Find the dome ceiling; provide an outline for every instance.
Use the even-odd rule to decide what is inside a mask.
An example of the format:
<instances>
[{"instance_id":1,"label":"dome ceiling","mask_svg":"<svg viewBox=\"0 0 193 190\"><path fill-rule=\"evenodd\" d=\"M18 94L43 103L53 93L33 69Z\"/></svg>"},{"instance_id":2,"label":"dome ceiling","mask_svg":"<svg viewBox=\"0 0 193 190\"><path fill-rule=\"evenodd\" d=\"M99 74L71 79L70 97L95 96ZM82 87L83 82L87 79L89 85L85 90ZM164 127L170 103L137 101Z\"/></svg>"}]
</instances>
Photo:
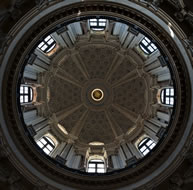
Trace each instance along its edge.
<instances>
[{"instance_id":1,"label":"dome ceiling","mask_svg":"<svg viewBox=\"0 0 193 190\"><path fill-rule=\"evenodd\" d=\"M102 142L106 145L116 143L117 138L126 137L131 133L135 136L139 133L136 132L143 122L143 120L152 116L152 111L150 105L157 96L150 88L153 78L147 73L143 69L144 62L135 51L130 49L126 50L120 48L120 43L113 40L107 43L104 40L104 35L97 36L98 40L94 39L89 40L81 39L78 41L73 49L66 49L59 53L53 60L53 65L48 72L44 73L46 84L44 90L47 94L46 100L42 99L42 101L47 101L44 117L48 117L54 115L56 124L58 123L66 129L68 136L80 144L87 145L92 142ZM92 97L92 92L96 89L102 90L103 95L102 99L98 101Z\"/></svg>"},{"instance_id":2,"label":"dome ceiling","mask_svg":"<svg viewBox=\"0 0 193 190\"><path fill-rule=\"evenodd\" d=\"M192 107L191 100L191 80L190 52L186 43L187 36L182 32L175 22L157 7L157 1L152 4L148 2L120 1L72 1L41 1L38 6L21 19L9 33L2 58L0 85L3 89L0 107L1 126L3 133L2 144L4 150L15 167L34 184L40 183L38 188L61 189L134 189L155 188L155 185L164 179L180 164L188 146L192 121L190 111ZM100 159L104 165L103 172L90 174L89 169L90 159ZM52 36L53 41L49 41Z\"/></svg>"}]
</instances>

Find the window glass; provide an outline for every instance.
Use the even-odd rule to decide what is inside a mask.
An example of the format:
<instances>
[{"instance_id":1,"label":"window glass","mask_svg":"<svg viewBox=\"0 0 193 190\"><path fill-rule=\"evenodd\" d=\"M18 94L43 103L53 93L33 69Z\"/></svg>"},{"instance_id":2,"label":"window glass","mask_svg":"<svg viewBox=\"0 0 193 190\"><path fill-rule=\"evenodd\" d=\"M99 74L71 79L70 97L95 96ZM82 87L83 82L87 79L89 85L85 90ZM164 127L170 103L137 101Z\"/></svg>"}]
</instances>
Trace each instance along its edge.
<instances>
[{"instance_id":1,"label":"window glass","mask_svg":"<svg viewBox=\"0 0 193 190\"><path fill-rule=\"evenodd\" d=\"M88 173L95 173L95 168L89 168L88 171Z\"/></svg>"},{"instance_id":2,"label":"window glass","mask_svg":"<svg viewBox=\"0 0 193 190\"><path fill-rule=\"evenodd\" d=\"M45 153L49 155L50 153L50 151L46 148L43 149L43 150Z\"/></svg>"},{"instance_id":3,"label":"window glass","mask_svg":"<svg viewBox=\"0 0 193 190\"><path fill-rule=\"evenodd\" d=\"M51 152L53 148L53 147L49 145L47 147Z\"/></svg>"},{"instance_id":4,"label":"window glass","mask_svg":"<svg viewBox=\"0 0 193 190\"><path fill-rule=\"evenodd\" d=\"M41 42L38 46L38 48L41 48L44 44L44 42Z\"/></svg>"},{"instance_id":5,"label":"window glass","mask_svg":"<svg viewBox=\"0 0 193 190\"><path fill-rule=\"evenodd\" d=\"M88 164L88 173L104 173L105 171L104 162L101 160L90 160Z\"/></svg>"},{"instance_id":6,"label":"window glass","mask_svg":"<svg viewBox=\"0 0 193 190\"><path fill-rule=\"evenodd\" d=\"M144 146L139 150L142 152L144 152L146 149L146 147Z\"/></svg>"},{"instance_id":7,"label":"window glass","mask_svg":"<svg viewBox=\"0 0 193 190\"><path fill-rule=\"evenodd\" d=\"M50 35L46 37L38 46L39 49L45 53L49 53L51 51L55 48L56 44L55 40L50 36Z\"/></svg>"},{"instance_id":8,"label":"window glass","mask_svg":"<svg viewBox=\"0 0 193 190\"><path fill-rule=\"evenodd\" d=\"M95 164L90 163L89 165L90 169L91 167L95 167Z\"/></svg>"},{"instance_id":9,"label":"window glass","mask_svg":"<svg viewBox=\"0 0 193 190\"><path fill-rule=\"evenodd\" d=\"M33 98L33 91L31 87L23 85L21 85L20 88L20 103L23 103L21 104L26 103L32 102Z\"/></svg>"},{"instance_id":10,"label":"window glass","mask_svg":"<svg viewBox=\"0 0 193 190\"><path fill-rule=\"evenodd\" d=\"M98 164L98 168L104 168L104 164Z\"/></svg>"},{"instance_id":11,"label":"window glass","mask_svg":"<svg viewBox=\"0 0 193 190\"><path fill-rule=\"evenodd\" d=\"M157 49L156 45L148 38L146 37L145 36L139 44L140 49L141 48L144 53L148 55L156 51Z\"/></svg>"},{"instance_id":12,"label":"window glass","mask_svg":"<svg viewBox=\"0 0 193 190\"><path fill-rule=\"evenodd\" d=\"M49 137L45 136L46 137L42 137L38 142L37 140L37 145L48 155L52 152L55 147L55 144L54 143Z\"/></svg>"},{"instance_id":13,"label":"window glass","mask_svg":"<svg viewBox=\"0 0 193 190\"><path fill-rule=\"evenodd\" d=\"M170 95L173 96L174 96L174 89L170 89Z\"/></svg>"},{"instance_id":14,"label":"window glass","mask_svg":"<svg viewBox=\"0 0 193 190\"><path fill-rule=\"evenodd\" d=\"M46 37L45 39L46 43L50 38L51 40L51 36L50 35Z\"/></svg>"},{"instance_id":15,"label":"window glass","mask_svg":"<svg viewBox=\"0 0 193 190\"><path fill-rule=\"evenodd\" d=\"M23 103L24 99L23 101L23 96L20 96L20 103Z\"/></svg>"},{"instance_id":16,"label":"window glass","mask_svg":"<svg viewBox=\"0 0 193 190\"><path fill-rule=\"evenodd\" d=\"M155 143L153 143L150 147L150 149L153 149L155 145Z\"/></svg>"},{"instance_id":17,"label":"window glass","mask_svg":"<svg viewBox=\"0 0 193 190\"><path fill-rule=\"evenodd\" d=\"M41 149L43 146L44 146L39 140L37 143Z\"/></svg>"},{"instance_id":18,"label":"window glass","mask_svg":"<svg viewBox=\"0 0 193 190\"><path fill-rule=\"evenodd\" d=\"M48 137L46 136L45 138L53 145L55 145L53 141Z\"/></svg>"},{"instance_id":19,"label":"window glass","mask_svg":"<svg viewBox=\"0 0 193 190\"><path fill-rule=\"evenodd\" d=\"M153 140L149 138L146 138L144 139L139 143L138 148L141 153L145 156L146 155L154 148L156 144Z\"/></svg>"},{"instance_id":20,"label":"window glass","mask_svg":"<svg viewBox=\"0 0 193 190\"><path fill-rule=\"evenodd\" d=\"M152 144L152 140L150 140L147 142L147 146L150 146Z\"/></svg>"},{"instance_id":21,"label":"window glass","mask_svg":"<svg viewBox=\"0 0 193 190\"><path fill-rule=\"evenodd\" d=\"M145 39L149 44L151 42L150 39L149 40L146 36Z\"/></svg>"},{"instance_id":22,"label":"window glass","mask_svg":"<svg viewBox=\"0 0 193 190\"><path fill-rule=\"evenodd\" d=\"M161 93L161 102L162 104L171 105L173 106L174 104L174 89L172 88L166 88L162 90Z\"/></svg>"},{"instance_id":23,"label":"window glass","mask_svg":"<svg viewBox=\"0 0 193 190\"><path fill-rule=\"evenodd\" d=\"M28 97L29 96L25 96L24 98L24 102L29 102Z\"/></svg>"},{"instance_id":24,"label":"window glass","mask_svg":"<svg viewBox=\"0 0 193 190\"><path fill-rule=\"evenodd\" d=\"M148 154L150 152L147 148L143 153L144 156Z\"/></svg>"},{"instance_id":25,"label":"window glass","mask_svg":"<svg viewBox=\"0 0 193 190\"><path fill-rule=\"evenodd\" d=\"M104 173L104 169L99 169L98 167L97 172L98 173Z\"/></svg>"},{"instance_id":26,"label":"window glass","mask_svg":"<svg viewBox=\"0 0 193 190\"><path fill-rule=\"evenodd\" d=\"M106 24L107 20L105 19L90 19L89 22L90 28L93 30L97 31L101 31L105 30L106 26Z\"/></svg>"},{"instance_id":27,"label":"window glass","mask_svg":"<svg viewBox=\"0 0 193 190\"><path fill-rule=\"evenodd\" d=\"M54 41L55 40L51 39L47 42L49 45L53 43Z\"/></svg>"}]
</instances>

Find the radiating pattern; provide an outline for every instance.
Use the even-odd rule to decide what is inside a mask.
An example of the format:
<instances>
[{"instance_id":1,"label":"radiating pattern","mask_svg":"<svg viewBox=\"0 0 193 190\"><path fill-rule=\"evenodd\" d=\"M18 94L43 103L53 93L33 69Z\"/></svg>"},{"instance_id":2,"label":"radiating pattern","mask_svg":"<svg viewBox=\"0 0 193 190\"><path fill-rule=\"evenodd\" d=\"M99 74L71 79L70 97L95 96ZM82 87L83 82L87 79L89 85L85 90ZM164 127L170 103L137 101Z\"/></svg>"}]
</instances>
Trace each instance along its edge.
<instances>
[{"instance_id":1,"label":"radiating pattern","mask_svg":"<svg viewBox=\"0 0 193 190\"><path fill-rule=\"evenodd\" d=\"M75 136L80 143L101 142L106 144L115 142L116 138L127 133L131 129L135 126L139 115L142 115L145 111L147 101L145 97L147 91L144 77L138 74L137 65L128 54L119 54L115 48L108 45L95 45L94 44L81 46L75 53L65 55L63 59L56 65L54 75L50 77L48 84L50 91L50 101L48 102L48 106L51 113L56 115L58 123L64 127L70 135ZM109 96L101 103L92 102L90 95L88 92L92 90L92 86L104 89L104 97Z\"/></svg>"}]
</instances>

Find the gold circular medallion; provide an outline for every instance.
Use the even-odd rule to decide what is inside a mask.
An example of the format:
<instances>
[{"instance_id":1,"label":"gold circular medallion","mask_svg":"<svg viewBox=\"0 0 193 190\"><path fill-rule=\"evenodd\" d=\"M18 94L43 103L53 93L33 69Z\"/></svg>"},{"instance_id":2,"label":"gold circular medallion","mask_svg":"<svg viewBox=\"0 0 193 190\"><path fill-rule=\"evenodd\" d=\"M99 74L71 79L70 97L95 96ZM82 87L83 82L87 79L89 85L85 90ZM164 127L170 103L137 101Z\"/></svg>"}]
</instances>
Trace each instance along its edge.
<instances>
[{"instance_id":1,"label":"gold circular medallion","mask_svg":"<svg viewBox=\"0 0 193 190\"><path fill-rule=\"evenodd\" d=\"M91 96L94 101L101 101L103 99L104 95L103 91L100 89L95 89L91 92Z\"/></svg>"}]
</instances>

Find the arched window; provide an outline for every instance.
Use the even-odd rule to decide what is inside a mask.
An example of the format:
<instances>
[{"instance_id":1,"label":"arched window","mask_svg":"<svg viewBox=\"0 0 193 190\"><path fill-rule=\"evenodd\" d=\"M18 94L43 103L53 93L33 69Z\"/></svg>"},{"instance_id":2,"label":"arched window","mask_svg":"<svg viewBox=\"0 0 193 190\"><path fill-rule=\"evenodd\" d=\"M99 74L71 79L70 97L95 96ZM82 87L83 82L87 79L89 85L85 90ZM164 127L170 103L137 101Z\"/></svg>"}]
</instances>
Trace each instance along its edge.
<instances>
[{"instance_id":1,"label":"arched window","mask_svg":"<svg viewBox=\"0 0 193 190\"><path fill-rule=\"evenodd\" d=\"M54 143L49 137L45 136L43 137L38 141L37 142L38 146L48 155L52 152L55 147L55 144Z\"/></svg>"},{"instance_id":2,"label":"arched window","mask_svg":"<svg viewBox=\"0 0 193 190\"><path fill-rule=\"evenodd\" d=\"M162 104L171 105L173 106L174 104L174 89L172 88L164 88L161 92L161 102Z\"/></svg>"},{"instance_id":3,"label":"arched window","mask_svg":"<svg viewBox=\"0 0 193 190\"><path fill-rule=\"evenodd\" d=\"M49 53L51 51L55 48L56 44L55 40L50 36L52 35L50 35L46 37L38 46L39 49L45 53Z\"/></svg>"},{"instance_id":4,"label":"arched window","mask_svg":"<svg viewBox=\"0 0 193 190\"><path fill-rule=\"evenodd\" d=\"M145 156L147 154L155 147L156 143L152 140L149 138L145 138L139 143L138 147L139 151Z\"/></svg>"},{"instance_id":5,"label":"arched window","mask_svg":"<svg viewBox=\"0 0 193 190\"><path fill-rule=\"evenodd\" d=\"M33 98L33 91L31 87L23 85L21 85L20 88L20 103L23 103L21 104L32 102Z\"/></svg>"},{"instance_id":6,"label":"arched window","mask_svg":"<svg viewBox=\"0 0 193 190\"><path fill-rule=\"evenodd\" d=\"M106 19L90 19L89 21L90 29L94 30L95 31L101 31L105 30L107 21Z\"/></svg>"},{"instance_id":7,"label":"arched window","mask_svg":"<svg viewBox=\"0 0 193 190\"><path fill-rule=\"evenodd\" d=\"M139 44L140 49L141 48L144 53L148 55L156 51L157 49L156 45L148 38L146 37L145 36Z\"/></svg>"},{"instance_id":8,"label":"arched window","mask_svg":"<svg viewBox=\"0 0 193 190\"><path fill-rule=\"evenodd\" d=\"M103 160L95 159L97 160L92 159L94 160L90 160L88 164L88 173L105 173L105 168L104 161Z\"/></svg>"}]
</instances>

